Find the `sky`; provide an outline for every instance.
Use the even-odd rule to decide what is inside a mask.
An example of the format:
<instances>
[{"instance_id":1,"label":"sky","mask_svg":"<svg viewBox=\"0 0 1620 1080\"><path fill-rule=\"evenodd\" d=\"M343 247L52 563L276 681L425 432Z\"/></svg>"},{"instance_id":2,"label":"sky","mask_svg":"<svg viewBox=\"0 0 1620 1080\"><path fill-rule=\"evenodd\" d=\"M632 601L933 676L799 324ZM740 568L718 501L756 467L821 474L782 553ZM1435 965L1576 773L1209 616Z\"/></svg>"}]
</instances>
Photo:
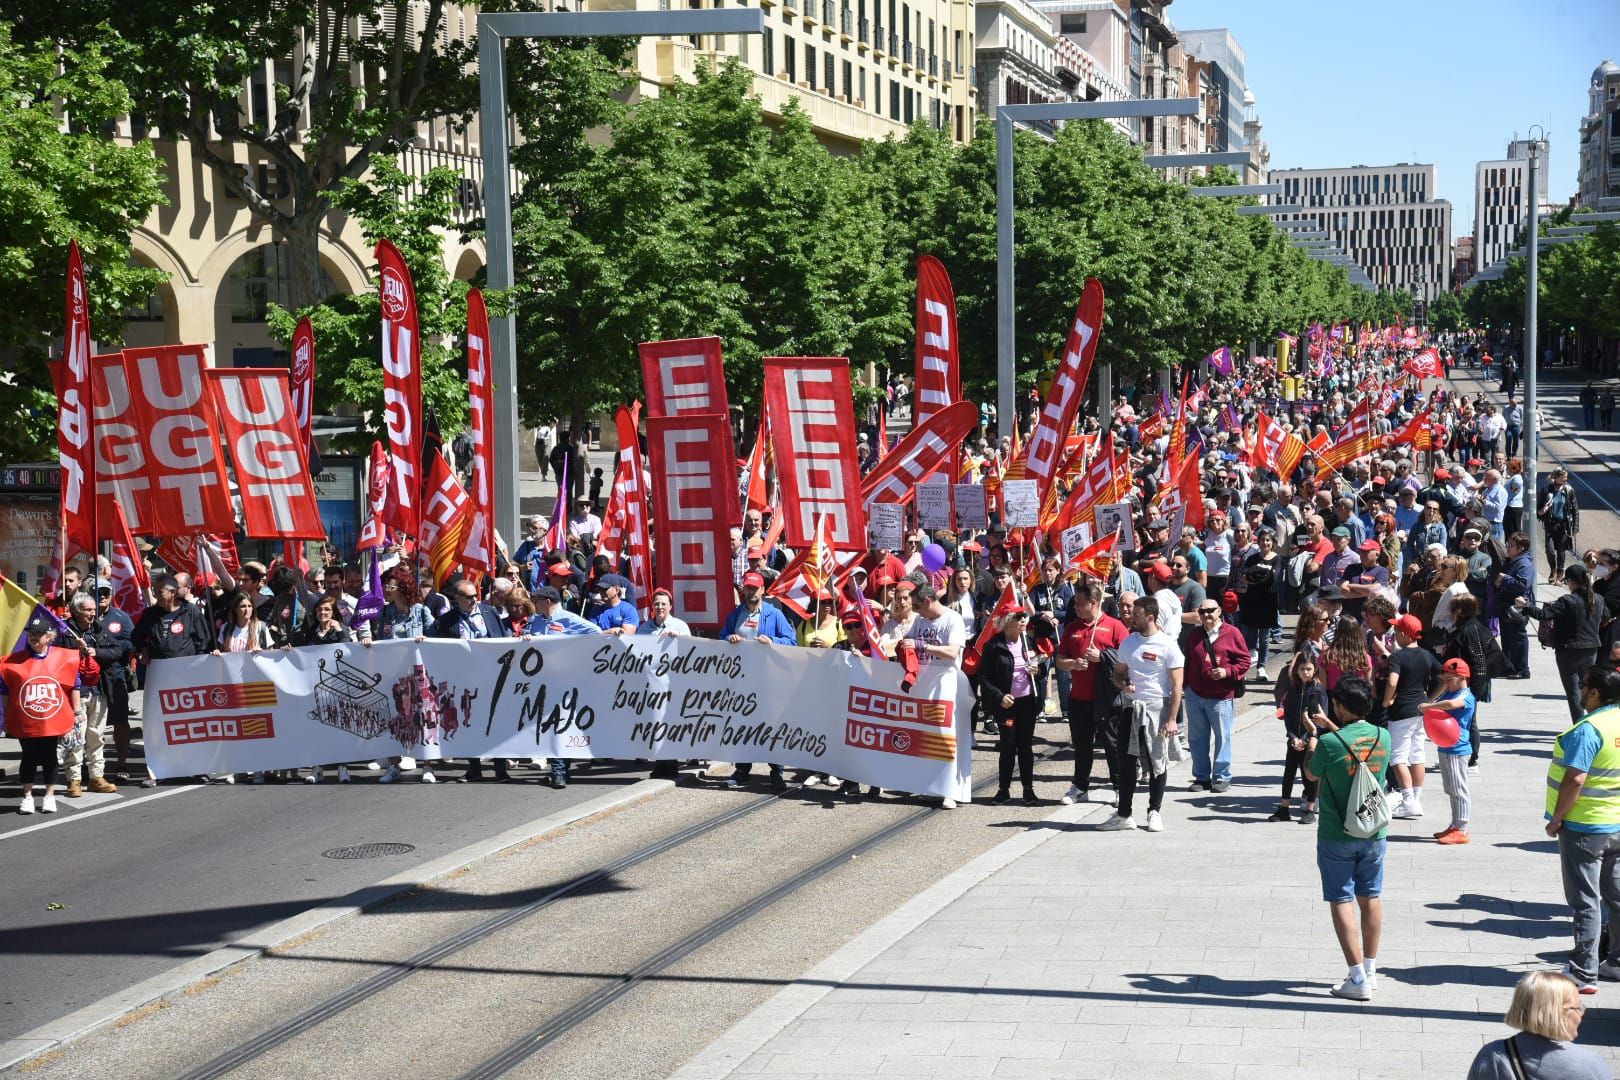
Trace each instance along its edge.
<instances>
[{"instance_id":1,"label":"sky","mask_svg":"<svg viewBox=\"0 0 1620 1080\"><path fill-rule=\"evenodd\" d=\"M1248 0L1173 0L1167 14L1179 29L1228 28L1244 51L1246 83L1254 93L1272 168L1433 163L1437 170L1437 196L1453 202L1453 237L1472 234L1475 163L1504 157L1509 140L1539 123L1548 134L1551 166L1547 196L1555 204L1566 202L1577 187L1580 119L1586 114L1589 76L1605 57L1620 61L1620 2L1613 0Z\"/></svg>"}]
</instances>

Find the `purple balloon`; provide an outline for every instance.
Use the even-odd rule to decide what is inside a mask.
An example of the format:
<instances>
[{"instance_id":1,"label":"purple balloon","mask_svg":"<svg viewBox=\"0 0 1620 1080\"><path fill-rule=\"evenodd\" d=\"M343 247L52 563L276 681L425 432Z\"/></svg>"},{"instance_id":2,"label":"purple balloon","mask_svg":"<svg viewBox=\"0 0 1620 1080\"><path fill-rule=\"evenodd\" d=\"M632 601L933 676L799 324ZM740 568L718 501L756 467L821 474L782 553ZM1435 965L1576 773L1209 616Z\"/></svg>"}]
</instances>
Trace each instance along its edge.
<instances>
[{"instance_id":1,"label":"purple balloon","mask_svg":"<svg viewBox=\"0 0 1620 1080\"><path fill-rule=\"evenodd\" d=\"M922 549L921 558L923 566L931 573L940 571L946 565L948 558L946 550L940 545L933 542Z\"/></svg>"}]
</instances>

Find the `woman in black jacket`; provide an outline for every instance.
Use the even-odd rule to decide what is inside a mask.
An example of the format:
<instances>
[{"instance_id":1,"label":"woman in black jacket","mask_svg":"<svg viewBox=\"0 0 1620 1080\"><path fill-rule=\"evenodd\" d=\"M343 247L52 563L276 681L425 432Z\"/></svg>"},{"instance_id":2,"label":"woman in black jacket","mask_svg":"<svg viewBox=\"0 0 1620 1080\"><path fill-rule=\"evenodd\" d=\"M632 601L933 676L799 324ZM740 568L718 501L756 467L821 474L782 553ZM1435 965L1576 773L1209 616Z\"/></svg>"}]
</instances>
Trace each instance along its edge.
<instances>
[{"instance_id":1,"label":"woman in black jacket","mask_svg":"<svg viewBox=\"0 0 1620 1080\"><path fill-rule=\"evenodd\" d=\"M996 718L1000 735L999 785L993 803L1003 804L1009 801L1015 756L1023 784L1023 803L1030 806L1039 805L1034 789L1033 740L1041 699L1036 693L1035 677L1039 662L1027 633L1029 612L1020 608L1005 615L998 624L999 631L986 646L978 671L978 695L984 715Z\"/></svg>"},{"instance_id":2,"label":"woman in black jacket","mask_svg":"<svg viewBox=\"0 0 1620 1080\"><path fill-rule=\"evenodd\" d=\"M1607 619L1607 610L1602 598L1596 595L1585 567L1578 562L1572 562L1564 572L1564 581L1571 591L1548 605L1535 605L1522 597L1516 601L1529 616L1541 622L1553 620L1552 642L1560 678L1565 691L1572 720L1579 720L1583 714L1580 702L1580 684L1586 673L1594 665L1602 640L1602 628Z\"/></svg>"},{"instance_id":3,"label":"woman in black jacket","mask_svg":"<svg viewBox=\"0 0 1620 1080\"><path fill-rule=\"evenodd\" d=\"M1468 686L1478 703L1488 703L1491 699L1491 685L1490 662L1495 640L1479 616L1480 604L1475 596L1470 594L1454 598L1451 609L1456 624L1449 635L1445 658L1460 658L1467 664L1470 672ZM1477 766L1480 745L1479 710L1476 711L1470 734L1471 747L1469 767Z\"/></svg>"}]
</instances>

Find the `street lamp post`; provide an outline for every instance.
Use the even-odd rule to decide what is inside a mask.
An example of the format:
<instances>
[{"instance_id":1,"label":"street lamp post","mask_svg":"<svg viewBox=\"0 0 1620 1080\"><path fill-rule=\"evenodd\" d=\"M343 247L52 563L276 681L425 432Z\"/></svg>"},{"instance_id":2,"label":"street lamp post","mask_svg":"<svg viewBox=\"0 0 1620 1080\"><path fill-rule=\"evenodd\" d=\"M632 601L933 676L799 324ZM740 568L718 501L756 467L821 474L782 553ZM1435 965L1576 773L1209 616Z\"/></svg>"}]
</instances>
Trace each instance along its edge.
<instances>
[{"instance_id":1,"label":"street lamp post","mask_svg":"<svg viewBox=\"0 0 1620 1080\"><path fill-rule=\"evenodd\" d=\"M647 37L762 33L765 13L759 8L696 10L486 13L478 14L481 101L480 114L485 179L487 284L491 290L506 290L514 285L505 49L505 40L538 37ZM510 542L519 535L520 501L516 347L514 321L509 303L505 314L490 317L490 354L493 372L496 530Z\"/></svg>"},{"instance_id":2,"label":"street lamp post","mask_svg":"<svg viewBox=\"0 0 1620 1080\"><path fill-rule=\"evenodd\" d=\"M1527 239L1526 312L1524 334L1524 365L1525 391L1524 398L1523 501L1530 512L1522 515L1524 530L1530 541L1533 594L1537 513L1539 506L1537 479L1537 458L1539 433L1537 413L1537 326L1539 223L1536 188L1541 144L1546 136L1538 124L1530 129L1527 166L1527 187L1529 203L1528 223L1529 235ZM1558 568L1549 566L1551 572L1556 573Z\"/></svg>"},{"instance_id":3,"label":"street lamp post","mask_svg":"<svg viewBox=\"0 0 1620 1080\"><path fill-rule=\"evenodd\" d=\"M996 139L997 254L997 392L998 436L1012 437L1017 430L1015 338L1014 191L1013 150L1015 124L1049 121L1159 116L1197 116L1201 101L1195 98L1113 101L1036 103L998 106L995 113ZM1099 396L1099 411L1105 413L1111 401L1111 382L1104 364L1102 377L1108 397Z\"/></svg>"}]
</instances>

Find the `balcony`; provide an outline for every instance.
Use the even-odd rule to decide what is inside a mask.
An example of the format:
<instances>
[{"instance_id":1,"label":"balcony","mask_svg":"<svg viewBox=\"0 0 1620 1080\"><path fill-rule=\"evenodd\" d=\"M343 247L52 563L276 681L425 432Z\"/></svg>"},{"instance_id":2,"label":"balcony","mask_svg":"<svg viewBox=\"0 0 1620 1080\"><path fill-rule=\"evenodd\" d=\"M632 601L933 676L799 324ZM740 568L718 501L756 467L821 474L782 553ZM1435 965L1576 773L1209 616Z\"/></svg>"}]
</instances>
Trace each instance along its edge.
<instances>
[{"instance_id":1,"label":"balcony","mask_svg":"<svg viewBox=\"0 0 1620 1080\"><path fill-rule=\"evenodd\" d=\"M869 45L871 36L871 28L869 20L863 18L859 20L858 28L857 45L863 49Z\"/></svg>"},{"instance_id":2,"label":"balcony","mask_svg":"<svg viewBox=\"0 0 1620 1080\"><path fill-rule=\"evenodd\" d=\"M891 30L888 35L887 46L887 51L890 56L899 56L899 37L897 33Z\"/></svg>"},{"instance_id":3,"label":"balcony","mask_svg":"<svg viewBox=\"0 0 1620 1080\"><path fill-rule=\"evenodd\" d=\"M901 54L902 60L905 65L910 66L913 60L913 45L908 41L903 43Z\"/></svg>"},{"instance_id":4,"label":"balcony","mask_svg":"<svg viewBox=\"0 0 1620 1080\"><path fill-rule=\"evenodd\" d=\"M836 9L834 0L823 0L822 7L822 23L829 28L836 26Z\"/></svg>"},{"instance_id":5,"label":"balcony","mask_svg":"<svg viewBox=\"0 0 1620 1080\"><path fill-rule=\"evenodd\" d=\"M872 44L874 49L879 53L883 52L887 39L884 27L882 23L878 22L875 27L875 31Z\"/></svg>"},{"instance_id":6,"label":"balcony","mask_svg":"<svg viewBox=\"0 0 1620 1080\"><path fill-rule=\"evenodd\" d=\"M852 39L854 30L854 18L853 13L846 5L841 11L839 24L841 36L846 40Z\"/></svg>"}]
</instances>

